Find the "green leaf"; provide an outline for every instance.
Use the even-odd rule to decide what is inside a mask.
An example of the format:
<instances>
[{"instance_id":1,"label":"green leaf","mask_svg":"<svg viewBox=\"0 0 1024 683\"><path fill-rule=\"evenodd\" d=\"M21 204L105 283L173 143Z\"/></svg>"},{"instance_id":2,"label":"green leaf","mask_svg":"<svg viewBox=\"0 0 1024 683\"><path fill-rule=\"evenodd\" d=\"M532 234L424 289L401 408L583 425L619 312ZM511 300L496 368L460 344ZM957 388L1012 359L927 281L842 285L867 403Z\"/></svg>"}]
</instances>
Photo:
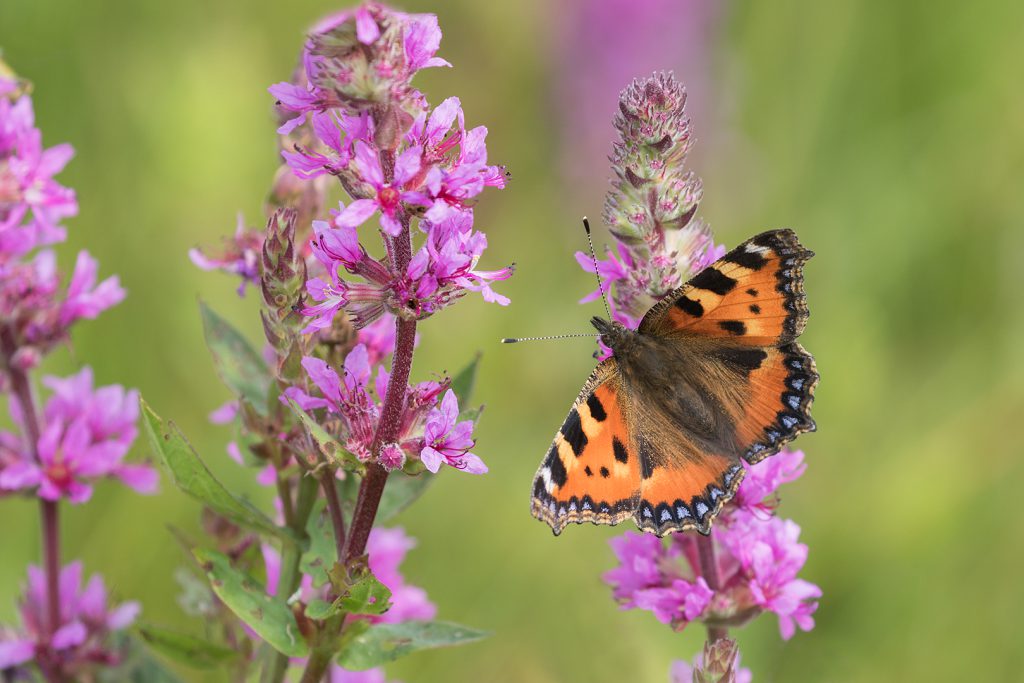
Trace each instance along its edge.
<instances>
[{"instance_id":1,"label":"green leaf","mask_svg":"<svg viewBox=\"0 0 1024 683\"><path fill-rule=\"evenodd\" d=\"M289 529L279 527L258 509L247 501L236 497L217 480L175 425L169 421L166 425L144 400L140 398L144 426L153 448L168 468L177 486L186 493L218 513L247 528L274 535L290 542L296 542L294 535Z\"/></svg>"},{"instance_id":2,"label":"green leaf","mask_svg":"<svg viewBox=\"0 0 1024 683\"><path fill-rule=\"evenodd\" d=\"M217 314L204 303L200 301L200 308L206 342L212 354L215 368L220 378L233 392L247 401L262 415L267 415L267 396L272 377L264 360L239 331Z\"/></svg>"},{"instance_id":3,"label":"green leaf","mask_svg":"<svg viewBox=\"0 0 1024 683\"><path fill-rule=\"evenodd\" d=\"M213 643L209 639L164 629L151 625L144 625L137 629L139 636L154 650L174 660L195 668L207 669L214 668L237 658L238 654L232 649Z\"/></svg>"},{"instance_id":4,"label":"green leaf","mask_svg":"<svg viewBox=\"0 0 1024 683\"><path fill-rule=\"evenodd\" d=\"M364 561L358 564L347 575L342 565L336 564L331 573L332 583L339 592L339 596L332 607L349 614L366 615L383 615L391 606L390 600L392 592L372 574Z\"/></svg>"},{"instance_id":5,"label":"green leaf","mask_svg":"<svg viewBox=\"0 0 1024 683\"><path fill-rule=\"evenodd\" d=\"M302 573L312 577L314 587L320 587L328 581L328 572L336 560L337 553L334 532L329 516L324 514L325 504L324 499L318 499L307 523L306 531L309 539L309 545L300 557L300 569Z\"/></svg>"},{"instance_id":6,"label":"green leaf","mask_svg":"<svg viewBox=\"0 0 1024 683\"><path fill-rule=\"evenodd\" d=\"M306 605L305 614L307 618L317 620L325 620L339 611L333 604L323 600L317 599L313 599Z\"/></svg>"},{"instance_id":7,"label":"green leaf","mask_svg":"<svg viewBox=\"0 0 1024 683\"><path fill-rule=\"evenodd\" d=\"M348 451L332 436L297 404L294 400L289 398L287 400L290 407L328 460L342 466L347 470L359 472L365 471L365 465L353 454Z\"/></svg>"},{"instance_id":8,"label":"green leaf","mask_svg":"<svg viewBox=\"0 0 1024 683\"><path fill-rule=\"evenodd\" d=\"M488 636L485 632L446 622L428 621L410 621L398 624L374 624L352 639L337 658L339 664L350 670L367 670L395 660L412 652L425 649L457 645L476 641Z\"/></svg>"},{"instance_id":9,"label":"green leaf","mask_svg":"<svg viewBox=\"0 0 1024 683\"><path fill-rule=\"evenodd\" d=\"M470 363L452 379L451 388L454 392L458 400L460 406L464 411L471 399L475 384L481 356L482 355L478 352Z\"/></svg>"},{"instance_id":10,"label":"green leaf","mask_svg":"<svg viewBox=\"0 0 1024 683\"><path fill-rule=\"evenodd\" d=\"M278 651L290 657L302 657L307 655L309 649L299 630L294 614L283 600L269 596L263 585L247 574L233 567L228 557L216 551L196 549L192 552L205 571L215 593L235 615L250 627L262 638Z\"/></svg>"}]
</instances>

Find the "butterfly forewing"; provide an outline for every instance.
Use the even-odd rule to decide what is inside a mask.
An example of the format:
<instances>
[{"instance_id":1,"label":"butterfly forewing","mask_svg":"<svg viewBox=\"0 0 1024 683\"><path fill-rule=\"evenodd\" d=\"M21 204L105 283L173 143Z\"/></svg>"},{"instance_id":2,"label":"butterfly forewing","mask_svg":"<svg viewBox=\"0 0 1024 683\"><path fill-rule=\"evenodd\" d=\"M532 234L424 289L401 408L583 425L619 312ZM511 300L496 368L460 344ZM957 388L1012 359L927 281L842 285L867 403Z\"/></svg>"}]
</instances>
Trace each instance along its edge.
<instances>
[{"instance_id":1,"label":"butterfly forewing","mask_svg":"<svg viewBox=\"0 0 1024 683\"><path fill-rule=\"evenodd\" d=\"M803 286L802 265L814 254L801 246L795 234L788 229L763 233L743 243L706 268L651 309L640 323L639 331L653 334L682 333L715 338L728 338L742 344L754 346L773 346L792 341L804 330L808 314Z\"/></svg>"},{"instance_id":2,"label":"butterfly forewing","mask_svg":"<svg viewBox=\"0 0 1024 683\"><path fill-rule=\"evenodd\" d=\"M618 385L616 360L610 359L601 363L584 386L553 442L535 477L531 507L534 516L548 523L557 535L568 523L592 522L606 524L615 524L632 515L638 505L640 481L640 464L635 447L631 444L623 396Z\"/></svg>"}]
</instances>

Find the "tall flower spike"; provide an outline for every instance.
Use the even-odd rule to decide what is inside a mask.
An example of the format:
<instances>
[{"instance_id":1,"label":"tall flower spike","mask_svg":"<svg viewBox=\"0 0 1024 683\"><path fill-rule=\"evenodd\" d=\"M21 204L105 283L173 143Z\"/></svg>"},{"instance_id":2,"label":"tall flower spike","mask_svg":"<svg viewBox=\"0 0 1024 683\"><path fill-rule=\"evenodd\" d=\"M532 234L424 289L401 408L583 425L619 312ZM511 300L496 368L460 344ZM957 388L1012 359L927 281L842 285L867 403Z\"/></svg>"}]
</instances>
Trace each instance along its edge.
<instances>
[{"instance_id":1,"label":"tall flower spike","mask_svg":"<svg viewBox=\"0 0 1024 683\"><path fill-rule=\"evenodd\" d=\"M689 120L685 113L686 91L671 74L659 73L645 79L638 79L622 92L614 124L619 136L614 145L611 159L615 180L606 200L604 219L618 243L617 253L608 250L608 260L599 262L598 269L616 283L611 301L614 317L627 326L636 327L641 317L654 303L720 254L714 247L708 227L695 216L702 193L701 181L684 166L691 139ZM577 258L584 270L594 271L588 256L578 253Z\"/></svg>"}]
</instances>

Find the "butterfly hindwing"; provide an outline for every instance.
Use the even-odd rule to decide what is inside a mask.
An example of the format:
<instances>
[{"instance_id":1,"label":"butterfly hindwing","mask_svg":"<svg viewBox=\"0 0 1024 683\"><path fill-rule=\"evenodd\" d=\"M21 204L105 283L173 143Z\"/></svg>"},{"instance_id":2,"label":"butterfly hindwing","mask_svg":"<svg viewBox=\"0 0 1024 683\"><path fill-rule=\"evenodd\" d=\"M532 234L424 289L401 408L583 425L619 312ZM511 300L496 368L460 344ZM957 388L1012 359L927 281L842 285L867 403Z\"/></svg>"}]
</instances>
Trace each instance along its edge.
<instances>
[{"instance_id":1,"label":"butterfly hindwing","mask_svg":"<svg viewBox=\"0 0 1024 683\"><path fill-rule=\"evenodd\" d=\"M630 441L623 393L618 383L617 366L613 358L601 363L584 386L553 442L537 473L534 483L531 507L534 516L548 523L557 535L569 523L591 522L605 524L615 524L633 515L639 501L640 483L640 462L635 448Z\"/></svg>"},{"instance_id":2,"label":"butterfly hindwing","mask_svg":"<svg viewBox=\"0 0 1024 683\"><path fill-rule=\"evenodd\" d=\"M803 286L802 266L814 253L802 247L792 230L777 230L763 233L746 241L706 268L681 287L671 293L649 311L640 324L639 332L667 334L674 331L715 338L728 338L739 343L754 346L771 346L794 341L803 332L808 315Z\"/></svg>"},{"instance_id":3,"label":"butterfly hindwing","mask_svg":"<svg viewBox=\"0 0 1024 683\"><path fill-rule=\"evenodd\" d=\"M736 456L712 454L688 441L685 437L659 445L645 441L641 438L642 477L640 501L634 519L641 529L662 536L670 532L694 529L704 534L709 533L712 521L722 507L734 494L745 472Z\"/></svg>"},{"instance_id":4,"label":"butterfly hindwing","mask_svg":"<svg viewBox=\"0 0 1024 683\"><path fill-rule=\"evenodd\" d=\"M753 464L777 452L800 434L816 430L810 411L818 376L813 358L799 343L793 342L777 347L757 350L763 355L756 368L749 369L747 393L743 401L731 408L735 415L737 440L745 460Z\"/></svg>"}]
</instances>

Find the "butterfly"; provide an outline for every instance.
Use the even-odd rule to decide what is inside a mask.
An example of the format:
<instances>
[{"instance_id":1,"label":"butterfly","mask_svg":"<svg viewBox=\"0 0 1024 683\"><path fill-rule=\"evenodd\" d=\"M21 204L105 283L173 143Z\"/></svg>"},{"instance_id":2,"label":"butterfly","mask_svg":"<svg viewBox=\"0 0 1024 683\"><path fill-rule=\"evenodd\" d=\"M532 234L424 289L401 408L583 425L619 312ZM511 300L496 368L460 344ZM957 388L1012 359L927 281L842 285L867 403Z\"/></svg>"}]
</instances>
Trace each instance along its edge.
<instances>
[{"instance_id":1,"label":"butterfly","mask_svg":"<svg viewBox=\"0 0 1024 683\"><path fill-rule=\"evenodd\" d=\"M735 493L745 473L743 461L752 465L775 453L800 434L817 428L809 413L819 376L812 356L797 342L809 315L804 292L802 266L814 254L802 246L792 230L774 230L747 240L666 296L647 312L636 330L594 316L591 322L614 355L599 364L582 388L538 470L532 490L531 511L558 535L568 523L616 524L631 516L641 529L659 535L691 529L708 535L714 518Z\"/></svg>"}]
</instances>

